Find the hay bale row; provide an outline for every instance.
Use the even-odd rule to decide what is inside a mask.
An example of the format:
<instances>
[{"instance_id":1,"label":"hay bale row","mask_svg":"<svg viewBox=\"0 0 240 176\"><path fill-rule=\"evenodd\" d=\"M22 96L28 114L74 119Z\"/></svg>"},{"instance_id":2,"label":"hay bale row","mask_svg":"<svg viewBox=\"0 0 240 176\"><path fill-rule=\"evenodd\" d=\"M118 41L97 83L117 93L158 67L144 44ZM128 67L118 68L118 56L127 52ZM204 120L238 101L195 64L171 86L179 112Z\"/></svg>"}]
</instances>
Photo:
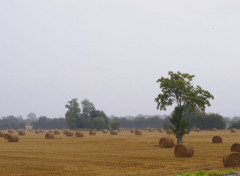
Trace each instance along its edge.
<instances>
[{"instance_id":1,"label":"hay bale row","mask_svg":"<svg viewBox=\"0 0 240 176\"><path fill-rule=\"evenodd\" d=\"M164 133L164 129L162 128L160 128L159 131L159 133Z\"/></svg>"},{"instance_id":2,"label":"hay bale row","mask_svg":"<svg viewBox=\"0 0 240 176\"><path fill-rule=\"evenodd\" d=\"M54 139L54 134L49 132L45 134L45 139Z\"/></svg>"},{"instance_id":3,"label":"hay bale row","mask_svg":"<svg viewBox=\"0 0 240 176\"><path fill-rule=\"evenodd\" d=\"M234 128L233 128L229 131L232 133L236 133L237 130Z\"/></svg>"},{"instance_id":4,"label":"hay bale row","mask_svg":"<svg viewBox=\"0 0 240 176\"><path fill-rule=\"evenodd\" d=\"M113 135L118 135L118 132L120 131L116 130L111 130L110 134Z\"/></svg>"},{"instance_id":5,"label":"hay bale row","mask_svg":"<svg viewBox=\"0 0 240 176\"><path fill-rule=\"evenodd\" d=\"M173 134L173 131L170 129L169 128L166 132L166 134Z\"/></svg>"},{"instance_id":6,"label":"hay bale row","mask_svg":"<svg viewBox=\"0 0 240 176\"><path fill-rule=\"evenodd\" d=\"M83 137L84 136L82 132L77 131L75 134L75 137Z\"/></svg>"},{"instance_id":7,"label":"hay bale row","mask_svg":"<svg viewBox=\"0 0 240 176\"><path fill-rule=\"evenodd\" d=\"M6 133L5 133L4 137L7 141L8 139L8 142L18 142L18 136L12 134Z\"/></svg>"},{"instance_id":8,"label":"hay bale row","mask_svg":"<svg viewBox=\"0 0 240 176\"><path fill-rule=\"evenodd\" d=\"M196 132L200 132L200 128L195 128L194 132L195 131Z\"/></svg>"},{"instance_id":9,"label":"hay bale row","mask_svg":"<svg viewBox=\"0 0 240 176\"><path fill-rule=\"evenodd\" d=\"M104 133L108 133L108 130L107 129L103 129L102 132Z\"/></svg>"},{"instance_id":10,"label":"hay bale row","mask_svg":"<svg viewBox=\"0 0 240 176\"><path fill-rule=\"evenodd\" d=\"M223 140L222 139L220 136L214 136L212 139L212 143L222 143Z\"/></svg>"},{"instance_id":11,"label":"hay bale row","mask_svg":"<svg viewBox=\"0 0 240 176\"><path fill-rule=\"evenodd\" d=\"M212 131L217 131L217 128L212 128Z\"/></svg>"},{"instance_id":12,"label":"hay bale row","mask_svg":"<svg viewBox=\"0 0 240 176\"><path fill-rule=\"evenodd\" d=\"M90 130L89 133L89 135L96 135L96 130Z\"/></svg>"},{"instance_id":13,"label":"hay bale row","mask_svg":"<svg viewBox=\"0 0 240 176\"><path fill-rule=\"evenodd\" d=\"M25 136L25 131L23 130L19 130L18 133L19 136Z\"/></svg>"},{"instance_id":14,"label":"hay bale row","mask_svg":"<svg viewBox=\"0 0 240 176\"><path fill-rule=\"evenodd\" d=\"M172 138L166 137L162 137L159 141L159 147L162 148L173 148L174 146L174 142Z\"/></svg>"},{"instance_id":15,"label":"hay bale row","mask_svg":"<svg viewBox=\"0 0 240 176\"><path fill-rule=\"evenodd\" d=\"M153 132L155 131L151 128L149 128L148 130L149 132Z\"/></svg>"},{"instance_id":16,"label":"hay bale row","mask_svg":"<svg viewBox=\"0 0 240 176\"><path fill-rule=\"evenodd\" d=\"M60 135L60 131L56 130L54 130L54 135Z\"/></svg>"},{"instance_id":17,"label":"hay bale row","mask_svg":"<svg viewBox=\"0 0 240 176\"><path fill-rule=\"evenodd\" d=\"M136 136L142 136L142 132L140 130L136 130L135 133Z\"/></svg>"},{"instance_id":18,"label":"hay bale row","mask_svg":"<svg viewBox=\"0 0 240 176\"><path fill-rule=\"evenodd\" d=\"M73 132L69 131L67 131L66 130L65 135L69 137L73 136Z\"/></svg>"},{"instance_id":19,"label":"hay bale row","mask_svg":"<svg viewBox=\"0 0 240 176\"><path fill-rule=\"evenodd\" d=\"M192 157L194 153L194 151L192 147L188 144L177 144L175 147L174 151L175 157Z\"/></svg>"}]
</instances>

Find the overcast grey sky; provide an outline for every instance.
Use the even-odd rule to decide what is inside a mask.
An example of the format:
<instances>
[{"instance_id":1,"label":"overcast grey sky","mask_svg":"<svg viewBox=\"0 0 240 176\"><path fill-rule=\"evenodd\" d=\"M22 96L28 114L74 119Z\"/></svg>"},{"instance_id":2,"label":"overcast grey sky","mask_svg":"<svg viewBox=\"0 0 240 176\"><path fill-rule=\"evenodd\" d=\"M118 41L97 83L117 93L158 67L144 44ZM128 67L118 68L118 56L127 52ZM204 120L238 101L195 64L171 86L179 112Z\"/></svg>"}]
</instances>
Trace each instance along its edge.
<instances>
[{"instance_id":1,"label":"overcast grey sky","mask_svg":"<svg viewBox=\"0 0 240 176\"><path fill-rule=\"evenodd\" d=\"M97 109L105 111L107 115L111 115L164 114L170 113L171 108L164 112L157 111L154 99L160 91L156 80L162 76L167 76L168 71L181 71L196 75L194 83L211 92L215 97L211 107L207 108L207 112L215 112L227 116L240 115L240 79L240 0L203 0L199 1L183 0L83 0L0 0L0 116L13 115L21 115L25 116L30 112L51 117L63 117L66 111L65 104L73 98L78 98L79 102L86 98L93 102Z\"/></svg>"}]
</instances>

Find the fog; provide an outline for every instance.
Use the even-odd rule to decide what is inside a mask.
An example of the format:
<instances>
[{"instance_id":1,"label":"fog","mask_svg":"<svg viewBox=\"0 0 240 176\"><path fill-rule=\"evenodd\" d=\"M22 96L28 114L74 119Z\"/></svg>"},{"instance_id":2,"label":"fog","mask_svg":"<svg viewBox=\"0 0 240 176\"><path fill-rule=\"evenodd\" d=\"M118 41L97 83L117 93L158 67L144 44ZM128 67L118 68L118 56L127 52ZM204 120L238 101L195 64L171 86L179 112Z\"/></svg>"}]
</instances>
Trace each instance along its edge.
<instances>
[{"instance_id":1,"label":"fog","mask_svg":"<svg viewBox=\"0 0 240 176\"><path fill-rule=\"evenodd\" d=\"M210 0L197 1L177 0L166 1L152 0L147 1L139 0L123 0L119 1L105 0L80 1L48 0L35 1L29 0L2 0L0 6L0 116L13 115L21 115L25 116L30 112L51 117L63 117L66 111L65 104L73 98L78 98L79 102L86 98L93 102L97 109L103 110L106 114L119 116L143 114L170 114L172 107L165 111L160 111L156 109L155 97L160 93L159 85L155 82L160 77L167 76L168 71L178 71L185 72L195 75L194 84L199 85L213 94L215 99L211 102L212 106L206 109L207 112L214 112L226 116L240 115L239 100L240 83L239 79L240 71L239 67L240 45L240 13L239 9L240 1Z\"/></svg>"}]
</instances>

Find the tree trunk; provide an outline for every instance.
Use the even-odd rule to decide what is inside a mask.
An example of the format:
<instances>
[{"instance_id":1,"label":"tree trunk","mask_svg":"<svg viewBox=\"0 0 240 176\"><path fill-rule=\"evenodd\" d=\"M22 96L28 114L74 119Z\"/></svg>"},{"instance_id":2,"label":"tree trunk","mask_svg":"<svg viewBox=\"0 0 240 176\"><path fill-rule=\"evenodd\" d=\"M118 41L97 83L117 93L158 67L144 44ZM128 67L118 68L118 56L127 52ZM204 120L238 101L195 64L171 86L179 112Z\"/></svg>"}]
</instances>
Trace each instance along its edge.
<instances>
[{"instance_id":1,"label":"tree trunk","mask_svg":"<svg viewBox=\"0 0 240 176\"><path fill-rule=\"evenodd\" d=\"M177 139L177 143L179 143L177 144L182 143L182 137L178 134Z\"/></svg>"}]
</instances>

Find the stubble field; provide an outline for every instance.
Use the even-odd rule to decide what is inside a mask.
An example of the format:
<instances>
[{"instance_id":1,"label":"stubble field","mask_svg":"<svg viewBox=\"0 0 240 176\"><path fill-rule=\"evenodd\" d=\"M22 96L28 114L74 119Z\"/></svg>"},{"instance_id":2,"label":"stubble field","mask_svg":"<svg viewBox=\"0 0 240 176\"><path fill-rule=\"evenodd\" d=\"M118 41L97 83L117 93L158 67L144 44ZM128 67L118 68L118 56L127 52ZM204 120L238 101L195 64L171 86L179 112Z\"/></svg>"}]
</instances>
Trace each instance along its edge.
<instances>
[{"instance_id":1,"label":"stubble field","mask_svg":"<svg viewBox=\"0 0 240 176\"><path fill-rule=\"evenodd\" d=\"M114 136L98 131L96 136L89 136L87 131L84 131L84 137L80 138L72 137L67 137L61 133L61 135L55 135L55 139L44 139L44 133L36 134L33 132L26 132L26 136L19 136L19 142L15 143L8 142L4 138L0 138L0 175L9 176L100 176L131 176L135 175L154 176L167 176L176 173L180 173L193 172L199 170L224 170L222 162L223 156L229 153L232 144L240 141L240 132L232 133L226 130L214 132L210 131L192 132L184 137L184 143L190 144L194 149L194 156L190 158L175 158L174 153L174 148L166 149L158 147L159 139L164 136L171 136L176 143L175 137L164 133L143 131L143 135L138 137L128 131L123 131ZM210 141L214 135L220 135L223 139L223 144L214 144Z\"/></svg>"}]
</instances>

